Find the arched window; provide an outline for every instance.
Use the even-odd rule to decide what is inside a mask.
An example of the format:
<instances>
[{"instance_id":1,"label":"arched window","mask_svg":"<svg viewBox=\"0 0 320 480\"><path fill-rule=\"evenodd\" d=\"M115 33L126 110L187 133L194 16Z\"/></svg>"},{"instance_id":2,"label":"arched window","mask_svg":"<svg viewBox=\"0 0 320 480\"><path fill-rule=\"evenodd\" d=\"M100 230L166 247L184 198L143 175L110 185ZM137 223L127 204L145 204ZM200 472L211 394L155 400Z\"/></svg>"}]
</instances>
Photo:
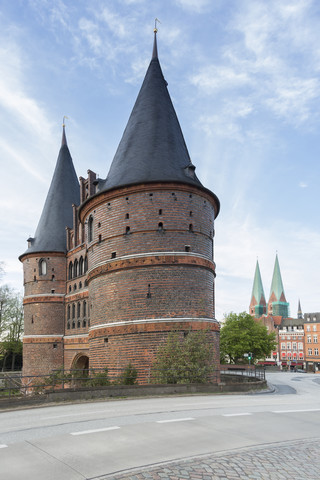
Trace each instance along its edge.
<instances>
[{"instance_id":1,"label":"arched window","mask_svg":"<svg viewBox=\"0 0 320 480\"><path fill-rule=\"evenodd\" d=\"M71 310L70 305L68 305L67 312L67 319L69 320L71 317Z\"/></svg>"},{"instance_id":2,"label":"arched window","mask_svg":"<svg viewBox=\"0 0 320 480\"><path fill-rule=\"evenodd\" d=\"M83 316L85 319L87 312L87 304L85 300L83 303Z\"/></svg>"},{"instance_id":3,"label":"arched window","mask_svg":"<svg viewBox=\"0 0 320 480\"><path fill-rule=\"evenodd\" d=\"M81 255L79 262L78 273L79 271L79 276L83 275L83 265L84 263L83 258Z\"/></svg>"},{"instance_id":4,"label":"arched window","mask_svg":"<svg viewBox=\"0 0 320 480\"><path fill-rule=\"evenodd\" d=\"M91 216L89 217L88 226L88 241L89 243L92 242L93 238L93 217Z\"/></svg>"},{"instance_id":5,"label":"arched window","mask_svg":"<svg viewBox=\"0 0 320 480\"><path fill-rule=\"evenodd\" d=\"M45 260L44 259L40 259L39 262L39 275L46 275L47 273L47 264Z\"/></svg>"},{"instance_id":6,"label":"arched window","mask_svg":"<svg viewBox=\"0 0 320 480\"><path fill-rule=\"evenodd\" d=\"M71 261L69 264L69 269L68 278L69 280L73 278L73 264Z\"/></svg>"},{"instance_id":7,"label":"arched window","mask_svg":"<svg viewBox=\"0 0 320 480\"><path fill-rule=\"evenodd\" d=\"M77 258L74 262L74 277L77 277L78 275L78 262Z\"/></svg>"},{"instance_id":8,"label":"arched window","mask_svg":"<svg viewBox=\"0 0 320 480\"><path fill-rule=\"evenodd\" d=\"M79 319L81 312L81 308L80 301L77 305L77 316Z\"/></svg>"},{"instance_id":9,"label":"arched window","mask_svg":"<svg viewBox=\"0 0 320 480\"><path fill-rule=\"evenodd\" d=\"M73 304L72 307L72 318L75 318L75 304Z\"/></svg>"}]
</instances>

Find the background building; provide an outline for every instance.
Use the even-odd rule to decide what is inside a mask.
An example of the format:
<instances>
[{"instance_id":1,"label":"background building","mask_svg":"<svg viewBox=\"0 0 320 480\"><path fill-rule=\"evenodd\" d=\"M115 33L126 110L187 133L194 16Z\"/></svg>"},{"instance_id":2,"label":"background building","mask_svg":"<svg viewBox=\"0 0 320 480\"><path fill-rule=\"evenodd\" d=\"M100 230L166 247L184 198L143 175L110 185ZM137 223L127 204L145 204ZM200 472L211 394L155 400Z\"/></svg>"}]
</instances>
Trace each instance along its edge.
<instances>
[{"instance_id":1,"label":"background building","mask_svg":"<svg viewBox=\"0 0 320 480\"><path fill-rule=\"evenodd\" d=\"M309 371L319 372L320 368L320 357L319 353L320 349L320 311L315 313L308 313L304 314L304 321L305 343L305 351L306 369Z\"/></svg>"}]
</instances>

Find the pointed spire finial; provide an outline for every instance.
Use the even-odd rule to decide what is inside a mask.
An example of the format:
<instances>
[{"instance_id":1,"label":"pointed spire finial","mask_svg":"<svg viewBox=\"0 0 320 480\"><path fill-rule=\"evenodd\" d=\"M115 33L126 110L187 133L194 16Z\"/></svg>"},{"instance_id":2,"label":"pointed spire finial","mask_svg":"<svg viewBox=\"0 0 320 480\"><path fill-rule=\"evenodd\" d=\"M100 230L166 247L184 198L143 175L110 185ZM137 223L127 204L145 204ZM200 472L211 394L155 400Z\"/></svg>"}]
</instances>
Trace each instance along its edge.
<instances>
[{"instance_id":1,"label":"pointed spire finial","mask_svg":"<svg viewBox=\"0 0 320 480\"><path fill-rule=\"evenodd\" d=\"M159 19L155 18L154 36L154 43L153 48L152 59L157 59L158 57L157 46L157 42L156 35L158 31L157 26L157 22L160 23L161 23Z\"/></svg>"},{"instance_id":2,"label":"pointed spire finial","mask_svg":"<svg viewBox=\"0 0 320 480\"><path fill-rule=\"evenodd\" d=\"M62 139L61 146L67 145L67 142L65 132L65 119L69 119L68 118L67 116L63 116L63 122L62 126L63 128Z\"/></svg>"}]
</instances>

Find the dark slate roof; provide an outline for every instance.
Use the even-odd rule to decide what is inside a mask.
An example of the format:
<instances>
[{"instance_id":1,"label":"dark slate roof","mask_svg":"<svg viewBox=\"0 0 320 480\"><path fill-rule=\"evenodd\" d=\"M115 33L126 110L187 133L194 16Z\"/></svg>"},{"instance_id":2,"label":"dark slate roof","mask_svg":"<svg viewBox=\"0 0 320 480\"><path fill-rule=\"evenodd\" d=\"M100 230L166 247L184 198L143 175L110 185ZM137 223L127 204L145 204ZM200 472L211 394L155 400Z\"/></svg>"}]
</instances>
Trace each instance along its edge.
<instances>
[{"instance_id":1,"label":"dark slate roof","mask_svg":"<svg viewBox=\"0 0 320 480\"><path fill-rule=\"evenodd\" d=\"M52 252L66 252L66 227L73 227L73 213L72 204L80 205L80 187L66 140L65 131L63 126L62 142L51 184L34 238L29 239L30 246L23 255L31 253Z\"/></svg>"},{"instance_id":2,"label":"dark slate roof","mask_svg":"<svg viewBox=\"0 0 320 480\"><path fill-rule=\"evenodd\" d=\"M153 55L143 83L125 130L105 181L99 180L98 192L122 186L139 183L162 182L180 182L203 187L194 172L195 168L191 162L178 119L167 89L167 83L163 75L157 55L156 32L155 34Z\"/></svg>"}]
</instances>

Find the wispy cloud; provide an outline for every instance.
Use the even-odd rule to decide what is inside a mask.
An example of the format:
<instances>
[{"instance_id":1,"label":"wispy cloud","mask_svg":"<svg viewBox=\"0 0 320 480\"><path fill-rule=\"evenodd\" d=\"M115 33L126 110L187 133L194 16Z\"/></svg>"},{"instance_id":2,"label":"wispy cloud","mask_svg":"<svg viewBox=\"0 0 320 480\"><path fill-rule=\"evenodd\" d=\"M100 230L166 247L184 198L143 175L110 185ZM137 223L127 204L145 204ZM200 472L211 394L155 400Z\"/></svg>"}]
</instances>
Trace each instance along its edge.
<instances>
[{"instance_id":1,"label":"wispy cloud","mask_svg":"<svg viewBox=\"0 0 320 480\"><path fill-rule=\"evenodd\" d=\"M10 43L7 39L5 48L0 48L0 62L2 66L0 81L0 107L6 111L8 117L12 117L21 124L23 128L31 130L41 136L45 138L50 129L51 125L46 115L43 107L25 91L25 79L22 72L22 55L15 43Z\"/></svg>"},{"instance_id":2,"label":"wispy cloud","mask_svg":"<svg viewBox=\"0 0 320 480\"><path fill-rule=\"evenodd\" d=\"M207 9L211 3L210 0L175 0L177 4L186 10L193 12L200 13L201 13Z\"/></svg>"},{"instance_id":3,"label":"wispy cloud","mask_svg":"<svg viewBox=\"0 0 320 480\"><path fill-rule=\"evenodd\" d=\"M237 72L234 68L225 66L215 66L206 66L199 72L191 77L191 83L205 92L210 94L219 91L226 90L232 88L239 88L252 82L247 72Z\"/></svg>"},{"instance_id":4,"label":"wispy cloud","mask_svg":"<svg viewBox=\"0 0 320 480\"><path fill-rule=\"evenodd\" d=\"M315 31L315 22L311 21L313 1L303 2L299 0L279 3L273 0L267 3L259 1L245 3L246 7L240 9L229 19L228 30L236 40L227 45L220 53L213 64L200 67L198 71L190 77L190 82L197 87L201 95L212 96L227 95L235 101L245 93L254 107L245 111L247 116L256 112L272 114L280 120L295 127L303 126L317 118L320 104L320 82L318 76L320 67L319 56L320 31ZM239 109L234 118L234 123L243 118L243 110ZM237 130L235 123L232 131ZM220 106L225 114L225 108ZM215 115L220 116L220 110Z\"/></svg>"}]
</instances>

